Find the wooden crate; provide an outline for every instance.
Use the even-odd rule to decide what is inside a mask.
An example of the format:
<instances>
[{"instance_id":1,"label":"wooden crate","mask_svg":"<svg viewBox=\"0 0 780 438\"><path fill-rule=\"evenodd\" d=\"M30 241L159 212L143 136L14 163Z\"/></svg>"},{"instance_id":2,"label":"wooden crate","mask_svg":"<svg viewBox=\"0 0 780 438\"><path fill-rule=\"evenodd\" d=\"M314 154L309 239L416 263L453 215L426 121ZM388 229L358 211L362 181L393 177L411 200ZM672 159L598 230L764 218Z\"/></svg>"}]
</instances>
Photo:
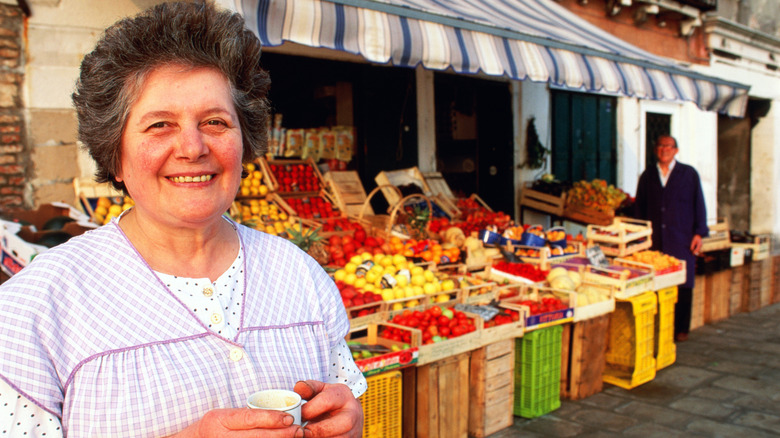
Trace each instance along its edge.
<instances>
[{"instance_id":1,"label":"wooden crate","mask_svg":"<svg viewBox=\"0 0 780 438\"><path fill-rule=\"evenodd\" d=\"M586 398L602 391L603 387L603 372L604 374L610 314L606 314L597 317L565 325L562 338L561 389L561 397L565 399L578 400Z\"/></svg>"},{"instance_id":2,"label":"wooden crate","mask_svg":"<svg viewBox=\"0 0 780 438\"><path fill-rule=\"evenodd\" d=\"M773 256L773 266L772 283L773 297L772 302L775 303L780 302L780 256Z\"/></svg>"},{"instance_id":3,"label":"wooden crate","mask_svg":"<svg viewBox=\"0 0 780 438\"><path fill-rule=\"evenodd\" d=\"M367 195L358 173L355 171L328 171L323 177L327 188L332 195L338 208L347 215L352 216L356 216L360 214L367 199ZM366 206L365 214L370 215L375 214L370 204Z\"/></svg>"},{"instance_id":4,"label":"wooden crate","mask_svg":"<svg viewBox=\"0 0 780 438\"><path fill-rule=\"evenodd\" d=\"M710 274L705 282L704 295L704 310L703 321L705 325L726 319L730 316L730 296L732 269L728 269Z\"/></svg>"},{"instance_id":5,"label":"wooden crate","mask_svg":"<svg viewBox=\"0 0 780 438\"><path fill-rule=\"evenodd\" d=\"M563 216L566 202L566 193L562 192L559 196L552 195L538 191L532 189L532 182L526 182L521 190L520 206L530 208L557 216Z\"/></svg>"},{"instance_id":6,"label":"wooden crate","mask_svg":"<svg viewBox=\"0 0 780 438\"><path fill-rule=\"evenodd\" d=\"M413 436L429 438L447 438L468 437L468 431L470 400L470 385L464 383L469 381L470 363L470 351L448 357L426 365L416 367L416 374L415 403L416 411L415 420L416 430Z\"/></svg>"},{"instance_id":7,"label":"wooden crate","mask_svg":"<svg viewBox=\"0 0 780 438\"><path fill-rule=\"evenodd\" d=\"M447 182L443 176L440 172L426 172L422 174L424 179L430 188L432 195L442 195L450 199L455 199L455 196L449 186Z\"/></svg>"},{"instance_id":8,"label":"wooden crate","mask_svg":"<svg viewBox=\"0 0 780 438\"><path fill-rule=\"evenodd\" d=\"M770 258L771 240L771 236L767 235L758 235L760 236L755 236L753 242L749 243L731 243L731 246L752 251L751 260L755 262L765 260Z\"/></svg>"},{"instance_id":9,"label":"wooden crate","mask_svg":"<svg viewBox=\"0 0 780 438\"><path fill-rule=\"evenodd\" d=\"M514 357L515 338L494 343L475 350L471 353L470 374L470 407L468 417L468 434L472 437L482 438L512 425L514 420L512 414L514 391Z\"/></svg>"},{"instance_id":10,"label":"wooden crate","mask_svg":"<svg viewBox=\"0 0 780 438\"><path fill-rule=\"evenodd\" d=\"M694 330L704 325L704 316L705 312L704 307L705 288L706 286L707 276L701 275L695 275L695 284L692 293L692 306L690 326L690 330Z\"/></svg>"},{"instance_id":11,"label":"wooden crate","mask_svg":"<svg viewBox=\"0 0 780 438\"><path fill-rule=\"evenodd\" d=\"M94 210L97 204L97 200L102 197L111 198L124 198L124 194L116 189L109 183L97 183L91 177L74 178L73 182L77 203L81 207L82 211L95 221L95 215Z\"/></svg>"},{"instance_id":12,"label":"wooden crate","mask_svg":"<svg viewBox=\"0 0 780 438\"><path fill-rule=\"evenodd\" d=\"M773 303L772 277L773 271L773 262L772 258L767 258L758 262L760 265L760 306L765 307Z\"/></svg>"},{"instance_id":13,"label":"wooden crate","mask_svg":"<svg viewBox=\"0 0 780 438\"><path fill-rule=\"evenodd\" d=\"M641 220L623 217L617 217L611 224L606 226L588 224L586 234L588 248L598 245L606 256L621 257L626 256L643 250L648 249L652 246L652 229L650 221Z\"/></svg>"},{"instance_id":14,"label":"wooden crate","mask_svg":"<svg viewBox=\"0 0 780 438\"><path fill-rule=\"evenodd\" d=\"M717 223L709 227L709 236L702 239L702 251L707 252L725 249L731 247L729 223L727 219L718 219Z\"/></svg>"},{"instance_id":15,"label":"wooden crate","mask_svg":"<svg viewBox=\"0 0 780 438\"><path fill-rule=\"evenodd\" d=\"M761 290L760 286L762 270L761 268L762 262L751 262L744 265L743 273L742 304L742 312L752 312L759 309L761 306Z\"/></svg>"},{"instance_id":16,"label":"wooden crate","mask_svg":"<svg viewBox=\"0 0 780 438\"><path fill-rule=\"evenodd\" d=\"M375 178L378 187L390 185L397 187L413 184L417 185L425 196L430 195L432 192L423 175L417 167L390 171L380 171ZM396 191L383 187L382 192L390 206L397 204L404 195Z\"/></svg>"},{"instance_id":17,"label":"wooden crate","mask_svg":"<svg viewBox=\"0 0 780 438\"><path fill-rule=\"evenodd\" d=\"M744 265L741 265L730 268L732 273L729 290L729 316L731 316L742 312L742 295L744 279L744 275L743 273L745 269Z\"/></svg>"},{"instance_id":18,"label":"wooden crate","mask_svg":"<svg viewBox=\"0 0 780 438\"><path fill-rule=\"evenodd\" d=\"M575 205L567 204L564 209L563 217L573 221L587 224L602 225L611 225L615 216L614 211L608 212L604 212Z\"/></svg>"},{"instance_id":19,"label":"wooden crate","mask_svg":"<svg viewBox=\"0 0 780 438\"><path fill-rule=\"evenodd\" d=\"M312 195L316 194L324 189L324 185L323 176L318 167L311 157L304 160L298 159L281 159L269 160L263 164L261 160L260 163L270 189L276 192L282 196L295 196ZM311 167L313 174L316 178L318 183L318 188L314 190L302 191L282 191L283 187L277 176L271 169L275 166L300 166Z\"/></svg>"}]
</instances>

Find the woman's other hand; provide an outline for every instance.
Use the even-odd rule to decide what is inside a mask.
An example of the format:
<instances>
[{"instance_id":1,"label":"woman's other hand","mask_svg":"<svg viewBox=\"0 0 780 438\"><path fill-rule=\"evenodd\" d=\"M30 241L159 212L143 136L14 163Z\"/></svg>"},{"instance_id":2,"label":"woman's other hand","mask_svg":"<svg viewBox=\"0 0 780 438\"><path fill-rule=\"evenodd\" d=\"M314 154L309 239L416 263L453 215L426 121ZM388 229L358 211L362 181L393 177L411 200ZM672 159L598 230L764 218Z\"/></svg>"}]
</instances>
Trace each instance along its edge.
<instances>
[{"instance_id":1,"label":"woman's other hand","mask_svg":"<svg viewBox=\"0 0 780 438\"><path fill-rule=\"evenodd\" d=\"M304 437L303 430L299 425L292 425L293 417L289 414L280 411L242 408L232 408L230 409L217 409L209 411L198 421L179 433L168 438L184 438L188 437L199 438L231 438L256 437L258 429L263 431L263 437L279 438Z\"/></svg>"},{"instance_id":2,"label":"woman's other hand","mask_svg":"<svg viewBox=\"0 0 780 438\"><path fill-rule=\"evenodd\" d=\"M302 406L302 422L309 422L305 426L305 438L336 437L361 437L363 426L363 412L361 404L353 395L348 386L341 384L329 384L314 380L298 381L293 389L304 399L309 401Z\"/></svg>"}]
</instances>

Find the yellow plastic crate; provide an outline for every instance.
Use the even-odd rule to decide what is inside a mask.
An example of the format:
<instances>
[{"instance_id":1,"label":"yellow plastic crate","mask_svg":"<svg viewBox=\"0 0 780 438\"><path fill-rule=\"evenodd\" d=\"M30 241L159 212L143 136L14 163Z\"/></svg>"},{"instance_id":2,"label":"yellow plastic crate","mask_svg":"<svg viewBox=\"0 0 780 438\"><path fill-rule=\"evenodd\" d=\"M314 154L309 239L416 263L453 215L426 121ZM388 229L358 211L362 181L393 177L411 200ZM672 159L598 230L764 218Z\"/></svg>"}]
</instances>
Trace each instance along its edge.
<instances>
[{"instance_id":1,"label":"yellow plastic crate","mask_svg":"<svg viewBox=\"0 0 780 438\"><path fill-rule=\"evenodd\" d=\"M367 391L360 397L364 413L363 438L389 438L402 436L402 384L403 380L401 371L391 371L366 378L367 382Z\"/></svg>"},{"instance_id":2,"label":"yellow plastic crate","mask_svg":"<svg viewBox=\"0 0 780 438\"><path fill-rule=\"evenodd\" d=\"M676 346L674 342L674 326L675 304L677 300L677 286L656 290L658 302L658 311L655 318L655 346L656 370L662 369L672 364L676 361Z\"/></svg>"},{"instance_id":3,"label":"yellow plastic crate","mask_svg":"<svg viewBox=\"0 0 780 438\"><path fill-rule=\"evenodd\" d=\"M606 364L603 380L608 383L625 388L630 389L654 379L656 372L656 361L654 355L655 316L657 312L657 298L654 290L623 300L617 300L615 310L611 315L606 356Z\"/></svg>"}]
</instances>

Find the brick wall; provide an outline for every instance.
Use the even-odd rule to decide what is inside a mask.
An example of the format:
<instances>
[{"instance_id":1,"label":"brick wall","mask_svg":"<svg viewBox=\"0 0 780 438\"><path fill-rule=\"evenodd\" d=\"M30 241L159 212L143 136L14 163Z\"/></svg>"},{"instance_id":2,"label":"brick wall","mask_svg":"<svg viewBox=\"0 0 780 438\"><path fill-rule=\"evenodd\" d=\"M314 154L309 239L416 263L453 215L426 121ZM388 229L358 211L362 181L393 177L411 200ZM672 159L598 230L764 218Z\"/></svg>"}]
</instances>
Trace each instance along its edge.
<instances>
[{"instance_id":1,"label":"brick wall","mask_svg":"<svg viewBox=\"0 0 780 438\"><path fill-rule=\"evenodd\" d=\"M24 123L21 89L23 82L24 61L22 43L24 17L18 7L0 3L0 207L21 207L29 204L25 199L25 190L29 166L29 151L25 146L23 129Z\"/></svg>"}]
</instances>

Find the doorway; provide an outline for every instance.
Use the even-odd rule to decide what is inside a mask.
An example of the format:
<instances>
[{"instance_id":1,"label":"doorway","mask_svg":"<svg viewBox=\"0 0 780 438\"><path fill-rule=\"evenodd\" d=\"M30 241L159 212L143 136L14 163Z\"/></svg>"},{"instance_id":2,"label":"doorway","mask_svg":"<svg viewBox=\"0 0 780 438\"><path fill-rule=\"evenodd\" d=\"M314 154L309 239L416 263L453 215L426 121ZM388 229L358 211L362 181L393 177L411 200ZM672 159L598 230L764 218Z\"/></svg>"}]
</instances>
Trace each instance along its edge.
<instances>
[{"instance_id":1,"label":"doorway","mask_svg":"<svg viewBox=\"0 0 780 438\"><path fill-rule=\"evenodd\" d=\"M434 78L435 111L436 117L436 150L437 168L457 195L466 197L475 192L494 211L515 212L513 132L510 88L509 83L443 73L435 73Z\"/></svg>"}]
</instances>

